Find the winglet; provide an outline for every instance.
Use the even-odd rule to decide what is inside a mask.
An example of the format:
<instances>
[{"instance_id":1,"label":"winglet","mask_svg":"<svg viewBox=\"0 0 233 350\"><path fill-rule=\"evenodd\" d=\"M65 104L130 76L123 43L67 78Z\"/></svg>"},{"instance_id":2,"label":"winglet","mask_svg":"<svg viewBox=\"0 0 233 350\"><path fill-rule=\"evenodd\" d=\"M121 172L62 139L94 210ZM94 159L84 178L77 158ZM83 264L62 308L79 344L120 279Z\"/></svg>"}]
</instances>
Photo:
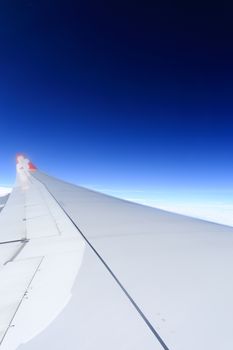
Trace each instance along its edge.
<instances>
[{"instance_id":1,"label":"winglet","mask_svg":"<svg viewBox=\"0 0 233 350\"><path fill-rule=\"evenodd\" d=\"M37 169L37 168L24 154L20 153L19 152L16 156L16 166L18 171L21 170L26 170L30 172L36 171Z\"/></svg>"}]
</instances>

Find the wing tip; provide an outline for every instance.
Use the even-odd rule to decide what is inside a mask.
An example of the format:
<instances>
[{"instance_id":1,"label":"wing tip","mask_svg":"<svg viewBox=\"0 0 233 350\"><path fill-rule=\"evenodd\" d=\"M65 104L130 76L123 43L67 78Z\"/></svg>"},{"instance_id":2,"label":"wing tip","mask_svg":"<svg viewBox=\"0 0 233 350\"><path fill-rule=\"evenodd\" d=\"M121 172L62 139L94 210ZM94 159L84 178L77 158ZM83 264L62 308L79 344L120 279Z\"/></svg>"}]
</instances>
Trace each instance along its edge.
<instances>
[{"instance_id":1,"label":"wing tip","mask_svg":"<svg viewBox=\"0 0 233 350\"><path fill-rule=\"evenodd\" d=\"M16 156L16 164L18 165L22 164L26 165L28 171L32 171L32 172L37 170L37 167L27 158L25 154L21 153L17 153Z\"/></svg>"}]
</instances>

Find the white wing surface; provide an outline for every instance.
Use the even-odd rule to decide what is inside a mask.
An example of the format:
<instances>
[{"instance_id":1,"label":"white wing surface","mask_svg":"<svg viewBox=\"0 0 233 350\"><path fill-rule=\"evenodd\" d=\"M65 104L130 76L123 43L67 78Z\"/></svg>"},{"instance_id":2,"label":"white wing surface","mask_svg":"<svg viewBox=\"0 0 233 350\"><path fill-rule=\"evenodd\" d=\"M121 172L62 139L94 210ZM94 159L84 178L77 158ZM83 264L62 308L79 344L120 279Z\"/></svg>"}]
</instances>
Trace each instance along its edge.
<instances>
[{"instance_id":1,"label":"white wing surface","mask_svg":"<svg viewBox=\"0 0 233 350\"><path fill-rule=\"evenodd\" d=\"M0 264L0 329L1 349L8 350L16 349L25 350L53 349L60 350L66 349L135 350L143 349L174 350L216 350L233 348L233 279L232 275L233 257L233 228L158 210L121 200L61 181L41 173L24 156L18 156L17 169L17 183L0 215Z\"/></svg>"}]
</instances>

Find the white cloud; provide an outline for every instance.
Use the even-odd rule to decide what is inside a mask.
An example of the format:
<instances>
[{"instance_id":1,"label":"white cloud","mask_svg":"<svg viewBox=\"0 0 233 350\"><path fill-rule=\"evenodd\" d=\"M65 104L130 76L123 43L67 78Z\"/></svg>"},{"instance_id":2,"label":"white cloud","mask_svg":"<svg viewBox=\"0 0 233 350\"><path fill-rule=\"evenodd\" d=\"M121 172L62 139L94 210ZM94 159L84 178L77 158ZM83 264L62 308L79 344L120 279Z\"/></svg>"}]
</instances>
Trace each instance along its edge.
<instances>
[{"instance_id":1,"label":"white cloud","mask_svg":"<svg viewBox=\"0 0 233 350\"><path fill-rule=\"evenodd\" d=\"M12 189L9 187L0 187L0 197L4 196L10 193Z\"/></svg>"},{"instance_id":2,"label":"white cloud","mask_svg":"<svg viewBox=\"0 0 233 350\"><path fill-rule=\"evenodd\" d=\"M175 212L181 214L198 218L226 225L233 226L233 203L232 205L217 203L207 203L209 202L193 203L189 202L185 203L158 203L154 204L149 201L144 200L139 203L163 209L164 210Z\"/></svg>"},{"instance_id":3,"label":"white cloud","mask_svg":"<svg viewBox=\"0 0 233 350\"><path fill-rule=\"evenodd\" d=\"M226 225L233 226L233 205L232 190L224 190L216 189L199 190L177 191L170 192L169 190L165 191L161 190L152 191L130 190L123 190L105 189L105 192L102 188L103 192L134 202L169 211L210 221Z\"/></svg>"}]
</instances>

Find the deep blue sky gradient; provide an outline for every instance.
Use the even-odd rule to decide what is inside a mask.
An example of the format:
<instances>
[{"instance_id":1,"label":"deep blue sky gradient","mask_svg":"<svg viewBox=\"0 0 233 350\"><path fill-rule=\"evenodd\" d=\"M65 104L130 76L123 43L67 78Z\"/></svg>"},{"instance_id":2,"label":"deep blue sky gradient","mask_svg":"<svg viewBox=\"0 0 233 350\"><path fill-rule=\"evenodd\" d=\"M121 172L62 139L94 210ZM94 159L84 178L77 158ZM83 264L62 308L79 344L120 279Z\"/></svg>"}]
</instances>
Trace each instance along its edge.
<instances>
[{"instance_id":1,"label":"deep blue sky gradient","mask_svg":"<svg viewBox=\"0 0 233 350\"><path fill-rule=\"evenodd\" d=\"M233 41L232 6L223 2L216 5L205 2L194 2L154 1L152 5L146 1L126 1L2 0L0 6L0 134L1 138L0 161L0 184L11 184L14 180L14 158L16 152L25 152L44 171L69 181L100 189L130 189L186 192L192 190L223 191L228 197L233 188Z\"/></svg>"}]
</instances>

